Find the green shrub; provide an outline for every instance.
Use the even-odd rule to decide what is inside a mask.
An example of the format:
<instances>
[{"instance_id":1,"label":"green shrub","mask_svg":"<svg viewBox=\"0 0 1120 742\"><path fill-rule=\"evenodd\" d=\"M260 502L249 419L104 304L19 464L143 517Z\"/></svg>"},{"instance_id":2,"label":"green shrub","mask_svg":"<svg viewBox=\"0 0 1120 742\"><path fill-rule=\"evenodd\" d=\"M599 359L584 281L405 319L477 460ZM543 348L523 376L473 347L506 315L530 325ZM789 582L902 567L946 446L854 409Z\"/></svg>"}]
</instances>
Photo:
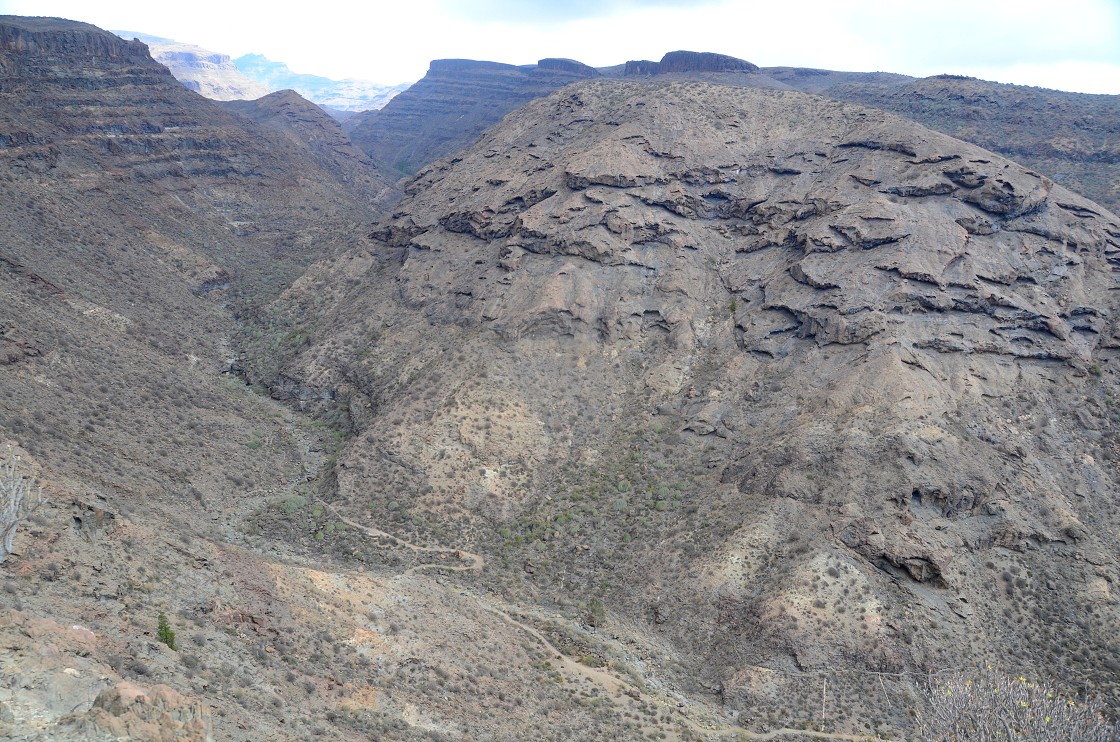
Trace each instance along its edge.
<instances>
[{"instance_id":1,"label":"green shrub","mask_svg":"<svg viewBox=\"0 0 1120 742\"><path fill-rule=\"evenodd\" d=\"M168 619L164 613L160 612L158 616L158 624L157 633L158 639L172 650L176 650L176 640L175 633L171 628Z\"/></svg>"},{"instance_id":2,"label":"green shrub","mask_svg":"<svg viewBox=\"0 0 1120 742\"><path fill-rule=\"evenodd\" d=\"M298 510L303 508L307 503L307 499L301 495L295 494L284 496L279 505L285 514L291 514Z\"/></svg>"}]
</instances>

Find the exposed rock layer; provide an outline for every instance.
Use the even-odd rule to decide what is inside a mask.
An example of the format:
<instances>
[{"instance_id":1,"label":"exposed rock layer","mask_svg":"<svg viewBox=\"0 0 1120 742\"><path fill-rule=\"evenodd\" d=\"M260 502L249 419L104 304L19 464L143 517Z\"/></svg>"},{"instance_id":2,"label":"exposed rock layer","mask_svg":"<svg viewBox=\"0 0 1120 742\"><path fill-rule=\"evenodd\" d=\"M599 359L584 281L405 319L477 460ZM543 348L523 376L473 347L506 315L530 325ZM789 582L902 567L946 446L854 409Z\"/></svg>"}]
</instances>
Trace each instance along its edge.
<instances>
[{"instance_id":1,"label":"exposed rock layer","mask_svg":"<svg viewBox=\"0 0 1120 742\"><path fill-rule=\"evenodd\" d=\"M832 97L888 110L1029 165L1063 185L1115 211L1120 211L1120 95L1093 95L1002 84L949 75L890 85L861 83L836 85L821 92Z\"/></svg>"},{"instance_id":2,"label":"exposed rock layer","mask_svg":"<svg viewBox=\"0 0 1120 742\"><path fill-rule=\"evenodd\" d=\"M1118 553L1113 397L1120 344L1114 276L1120 265L1120 222L1111 213L1018 164L890 115L813 96L688 83L642 84L606 80L579 84L517 110L460 156L420 171L396 212L372 234L379 244L313 269L275 308L278 313L351 280L315 330L315 341L286 373L346 398L361 435L340 458L339 493L351 502L398 503L405 522L466 534L495 560L526 565L523 579L494 578L502 590L565 602L604 602L623 624L658 634L681 665L676 681L760 715L787 706L808 682L798 672L841 672L842 693L861 698L860 713L897 713L874 693L876 672L917 673L989 659L1061 673L1069 647L1084 648L1093 682L1115 695ZM1104 629L1055 621L1091 611Z\"/></svg>"},{"instance_id":3,"label":"exposed rock layer","mask_svg":"<svg viewBox=\"0 0 1120 742\"><path fill-rule=\"evenodd\" d=\"M671 52L660 61L638 60L601 71L607 76L644 77L658 75L738 86L800 90L881 108L910 118L922 124L1028 164L1055 181L1116 211L1120 206L1120 187L1116 180L1116 141L1120 141L1115 122L1120 121L1120 96L1088 95L992 83L956 76L938 76L920 80L892 73L859 73L788 67L761 68L733 57L711 53ZM407 98L374 123L356 119L347 126L359 126L355 141L379 162L395 163L398 170L411 173L437 158L453 154L530 97L547 94L558 85L539 86L534 93L509 94L509 83L500 79L513 68L495 63L459 62L462 69L474 69L472 74L455 77L443 62L433 67L449 75L438 84L422 81ZM427 131L441 131L438 137L426 135L416 142L408 134L418 126Z\"/></svg>"}]
</instances>

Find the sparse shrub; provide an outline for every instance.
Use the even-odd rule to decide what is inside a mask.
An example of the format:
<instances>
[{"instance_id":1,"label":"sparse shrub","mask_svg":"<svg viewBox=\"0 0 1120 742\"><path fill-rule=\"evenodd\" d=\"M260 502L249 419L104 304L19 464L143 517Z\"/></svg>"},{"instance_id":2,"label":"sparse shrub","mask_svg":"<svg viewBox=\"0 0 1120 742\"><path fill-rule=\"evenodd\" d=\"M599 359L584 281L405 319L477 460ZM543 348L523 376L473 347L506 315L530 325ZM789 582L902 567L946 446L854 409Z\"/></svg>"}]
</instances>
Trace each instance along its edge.
<instances>
[{"instance_id":1,"label":"sparse shrub","mask_svg":"<svg viewBox=\"0 0 1120 742\"><path fill-rule=\"evenodd\" d=\"M1062 695L1047 683L1031 683L1024 677L1009 677L987 666L974 673L952 675L932 680L929 687L927 712L921 720L921 739L971 741L1018 738L1044 741L1079 740L1086 742L1103 742L1120 739L1120 725L1106 717L1106 705L1098 699L1086 698L1077 700Z\"/></svg>"}]
</instances>

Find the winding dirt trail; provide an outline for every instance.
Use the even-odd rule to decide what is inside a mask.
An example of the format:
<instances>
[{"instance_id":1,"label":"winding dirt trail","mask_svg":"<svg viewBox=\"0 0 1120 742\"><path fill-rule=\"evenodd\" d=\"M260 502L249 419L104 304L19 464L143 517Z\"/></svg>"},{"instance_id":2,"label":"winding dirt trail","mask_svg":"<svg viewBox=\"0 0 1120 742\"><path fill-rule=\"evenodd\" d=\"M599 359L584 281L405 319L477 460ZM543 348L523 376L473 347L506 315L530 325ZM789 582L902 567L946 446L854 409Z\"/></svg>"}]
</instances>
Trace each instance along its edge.
<instances>
[{"instance_id":1,"label":"winding dirt trail","mask_svg":"<svg viewBox=\"0 0 1120 742\"><path fill-rule=\"evenodd\" d=\"M407 575L426 570L442 570L450 572L481 571L485 566L485 560L481 555L449 547L436 546L430 547L412 543L372 526L367 526L344 516L331 504L319 499L318 501L343 523L365 533L370 537L387 540L419 553L423 552L444 555L452 555L456 560L470 562L464 565L457 564L426 563L409 567L403 574Z\"/></svg>"},{"instance_id":2,"label":"winding dirt trail","mask_svg":"<svg viewBox=\"0 0 1120 742\"><path fill-rule=\"evenodd\" d=\"M537 629L514 618L510 613L484 601L480 601L481 607L488 612L501 618L507 623L519 629L534 638L568 671L579 675L613 693L635 694L640 690L633 684L600 668L595 668L576 661L563 653Z\"/></svg>"},{"instance_id":3,"label":"winding dirt trail","mask_svg":"<svg viewBox=\"0 0 1120 742\"><path fill-rule=\"evenodd\" d=\"M604 669L586 665L566 655L538 629L514 617L509 606L499 607L492 599L478 598L478 605L484 610L523 632L537 641L559 666L557 670L569 676L578 676L603 690L620 712L627 713L632 711L629 702L642 698L643 694L637 685ZM427 570L439 570L447 572L481 572L485 566L485 559L479 554L444 546L424 546L406 541L376 527L360 523L344 516L331 504L319 499L320 503L343 523L371 537L405 547L415 552L453 556L460 564L426 563L410 567L402 573L408 575ZM822 739L849 742L867 742L871 737L786 728L775 729L765 732L754 732L735 725L714 724L709 725L680 713L673 716L672 722L710 739L730 736L736 739L773 740L785 737ZM677 706L664 698L646 696L645 702L676 710ZM664 731L661 727L650 725L647 731Z\"/></svg>"}]
</instances>

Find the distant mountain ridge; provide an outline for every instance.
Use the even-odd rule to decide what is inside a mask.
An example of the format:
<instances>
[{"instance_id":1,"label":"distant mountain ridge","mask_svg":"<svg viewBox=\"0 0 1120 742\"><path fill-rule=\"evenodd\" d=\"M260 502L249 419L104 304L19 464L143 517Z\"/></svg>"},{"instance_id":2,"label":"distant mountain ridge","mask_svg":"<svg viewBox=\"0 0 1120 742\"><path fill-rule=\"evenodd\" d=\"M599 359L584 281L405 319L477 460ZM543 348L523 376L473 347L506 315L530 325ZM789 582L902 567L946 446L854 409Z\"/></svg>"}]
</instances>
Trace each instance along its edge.
<instances>
[{"instance_id":1,"label":"distant mountain ridge","mask_svg":"<svg viewBox=\"0 0 1120 742\"><path fill-rule=\"evenodd\" d=\"M601 72L573 60L542 60L536 65L516 65L485 61L458 59L432 60L426 76L393 99L384 109L364 112L353 117L346 126L353 141L387 170L410 176L429 162L469 146L480 134L514 109L570 83L599 76Z\"/></svg>"},{"instance_id":2,"label":"distant mountain ridge","mask_svg":"<svg viewBox=\"0 0 1120 742\"><path fill-rule=\"evenodd\" d=\"M410 84L383 85L364 80L352 79L336 80L316 75L296 73L283 62L274 61L260 54L247 54L232 60L241 73L274 91L286 89L294 90L304 97L317 104L341 111L360 111L380 109L397 94L408 88Z\"/></svg>"},{"instance_id":3,"label":"distant mountain ridge","mask_svg":"<svg viewBox=\"0 0 1120 742\"><path fill-rule=\"evenodd\" d=\"M229 55L171 39L132 31L117 30L110 32L127 40L137 39L146 44L155 60L166 66L185 87L213 100L253 100L280 90L293 90L326 110L339 120L346 119L346 112L353 113L381 108L396 94L408 88L410 84L386 85L355 79L335 80L326 77L293 72L285 63L271 60L260 54L248 54L234 59Z\"/></svg>"},{"instance_id":4,"label":"distant mountain ridge","mask_svg":"<svg viewBox=\"0 0 1120 742\"><path fill-rule=\"evenodd\" d=\"M681 50L667 53L660 61L634 60L608 67L591 68L573 60L542 60L536 65L518 66L478 60L434 60L426 76L382 109L356 114L343 125L355 143L387 171L410 175L434 161L468 147L489 127L523 104L583 77L695 80L724 85L801 91L890 111L957 138L983 146L1027 165L1116 212L1120 205L1120 96L1083 94L983 81L962 76L942 75L921 79L891 72L856 72L790 67L761 67L729 55Z\"/></svg>"},{"instance_id":5,"label":"distant mountain ridge","mask_svg":"<svg viewBox=\"0 0 1120 742\"><path fill-rule=\"evenodd\" d=\"M432 161L465 148L508 113L530 101L578 80L599 77L686 79L749 87L791 89L795 87L773 78L751 62L723 54L680 50L667 53L659 61L636 60L597 69L572 59L540 59L536 64L516 65L480 60L450 59L432 60L427 75L381 109L359 113L344 123L354 142L387 171L410 175ZM880 82L878 74L869 77L861 73L829 73L833 82ZM905 81L912 78L895 76Z\"/></svg>"},{"instance_id":6,"label":"distant mountain ridge","mask_svg":"<svg viewBox=\"0 0 1120 742\"><path fill-rule=\"evenodd\" d=\"M171 39L135 32L119 30L113 33L127 40L137 39L147 45L153 58L168 68L185 87L213 100L256 99L271 92L265 86L241 73L233 63L229 55L214 52L194 45L181 43Z\"/></svg>"}]
</instances>

